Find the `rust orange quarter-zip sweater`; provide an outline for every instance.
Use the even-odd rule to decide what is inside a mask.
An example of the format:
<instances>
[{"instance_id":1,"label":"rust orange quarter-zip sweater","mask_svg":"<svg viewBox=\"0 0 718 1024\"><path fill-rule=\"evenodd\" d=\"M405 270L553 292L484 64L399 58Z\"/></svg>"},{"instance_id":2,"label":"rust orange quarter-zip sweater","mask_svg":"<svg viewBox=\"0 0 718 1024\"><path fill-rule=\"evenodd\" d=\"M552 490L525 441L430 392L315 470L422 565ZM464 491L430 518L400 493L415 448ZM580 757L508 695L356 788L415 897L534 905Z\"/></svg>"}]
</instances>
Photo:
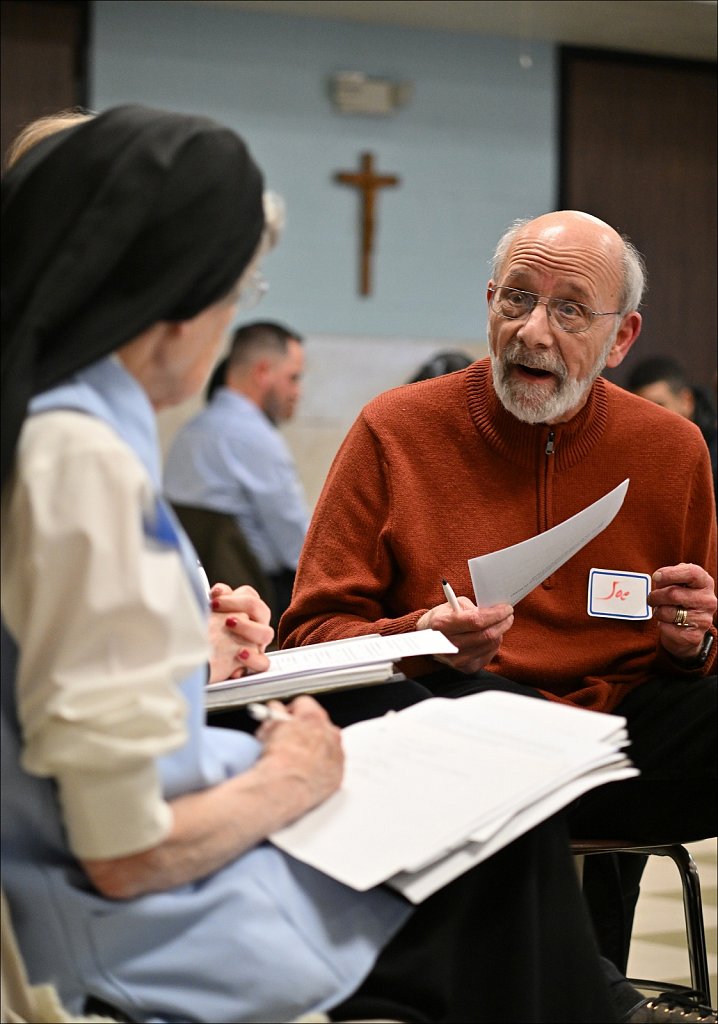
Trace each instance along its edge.
<instances>
[{"instance_id":1,"label":"rust orange quarter-zip sweater","mask_svg":"<svg viewBox=\"0 0 718 1024\"><path fill-rule=\"evenodd\" d=\"M518 543L561 523L627 479L631 480L622 509L608 527L516 605L514 623L487 669L540 690L549 697L601 711L611 711L631 689L656 674L705 675L713 669L716 644L704 667L692 671L678 666L659 644L657 624L650 620L619 620L590 617L586 611L589 569L650 573L681 562L697 563L716 576L716 517L711 469L706 443L695 425L598 377L582 410L568 423L552 427L522 423L504 409L494 392L489 361L484 359L461 372L390 390L370 402L358 417L337 454L320 497L302 553L291 607L282 620L278 640L283 647L375 632L386 634L411 630L425 610L443 602L441 577L449 578L457 594L473 597L467 559ZM431 659L409 659L402 666L407 675L418 677L438 667Z\"/></svg>"}]
</instances>

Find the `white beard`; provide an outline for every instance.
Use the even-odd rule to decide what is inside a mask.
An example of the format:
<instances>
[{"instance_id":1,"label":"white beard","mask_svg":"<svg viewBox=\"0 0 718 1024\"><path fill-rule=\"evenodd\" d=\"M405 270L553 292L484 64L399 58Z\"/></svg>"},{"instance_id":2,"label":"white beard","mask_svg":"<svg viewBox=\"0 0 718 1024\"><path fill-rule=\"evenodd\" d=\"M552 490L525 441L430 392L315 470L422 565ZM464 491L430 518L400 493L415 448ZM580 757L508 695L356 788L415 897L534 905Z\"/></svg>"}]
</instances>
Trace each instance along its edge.
<instances>
[{"instance_id":1,"label":"white beard","mask_svg":"<svg viewBox=\"0 0 718 1024\"><path fill-rule=\"evenodd\" d=\"M528 423L546 423L560 420L584 401L591 386L606 364L606 360L615 340L615 332L609 339L589 372L584 378L570 379L565 363L558 351L530 350L516 337L506 346L500 357L495 354L489 324L489 350L495 391L504 408L519 420ZM551 372L554 376L544 387L539 381L535 384L512 377L510 373L511 367L517 363ZM546 387L552 387L552 391L547 393Z\"/></svg>"}]
</instances>

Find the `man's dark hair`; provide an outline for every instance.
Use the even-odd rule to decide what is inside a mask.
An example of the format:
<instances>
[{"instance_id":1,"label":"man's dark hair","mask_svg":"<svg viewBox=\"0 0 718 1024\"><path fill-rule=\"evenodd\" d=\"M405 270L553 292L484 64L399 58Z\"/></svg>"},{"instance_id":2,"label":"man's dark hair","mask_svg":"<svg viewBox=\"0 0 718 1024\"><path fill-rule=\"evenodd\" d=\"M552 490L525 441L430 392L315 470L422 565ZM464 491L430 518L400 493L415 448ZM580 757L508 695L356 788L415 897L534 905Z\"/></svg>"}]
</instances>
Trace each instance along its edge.
<instances>
[{"instance_id":1,"label":"man's dark hair","mask_svg":"<svg viewBox=\"0 0 718 1024\"><path fill-rule=\"evenodd\" d=\"M234 331L229 356L229 362L233 365L240 362L244 362L248 355L253 355L256 350L267 351L286 352L288 343L292 339L302 343L303 337L286 325L271 321L256 321L240 326Z\"/></svg>"},{"instance_id":2,"label":"man's dark hair","mask_svg":"<svg viewBox=\"0 0 718 1024\"><path fill-rule=\"evenodd\" d=\"M286 325L272 321L256 321L237 327L233 333L229 355L220 361L210 378L206 390L206 400L210 401L216 390L225 385L228 367L248 363L259 353L269 353L286 354L288 343L292 339L302 344L303 336Z\"/></svg>"},{"instance_id":3,"label":"man's dark hair","mask_svg":"<svg viewBox=\"0 0 718 1024\"><path fill-rule=\"evenodd\" d=\"M654 357L645 360L637 365L629 377L626 386L629 391L634 392L659 381L665 381L674 395L687 388L693 396L693 413L689 418L699 427L709 447L715 446L716 420L716 410L712 397L704 387L692 384L681 365L669 357Z\"/></svg>"},{"instance_id":4,"label":"man's dark hair","mask_svg":"<svg viewBox=\"0 0 718 1024\"><path fill-rule=\"evenodd\" d=\"M634 368L628 378L627 389L633 392L659 381L665 381L673 392L676 393L686 387L690 387L690 383L684 370L679 363L668 357L652 357L641 362Z\"/></svg>"},{"instance_id":5,"label":"man's dark hair","mask_svg":"<svg viewBox=\"0 0 718 1024\"><path fill-rule=\"evenodd\" d=\"M438 353L420 367L415 374L407 383L414 383L450 373L468 367L474 360L468 355L460 351L451 350Z\"/></svg>"}]
</instances>

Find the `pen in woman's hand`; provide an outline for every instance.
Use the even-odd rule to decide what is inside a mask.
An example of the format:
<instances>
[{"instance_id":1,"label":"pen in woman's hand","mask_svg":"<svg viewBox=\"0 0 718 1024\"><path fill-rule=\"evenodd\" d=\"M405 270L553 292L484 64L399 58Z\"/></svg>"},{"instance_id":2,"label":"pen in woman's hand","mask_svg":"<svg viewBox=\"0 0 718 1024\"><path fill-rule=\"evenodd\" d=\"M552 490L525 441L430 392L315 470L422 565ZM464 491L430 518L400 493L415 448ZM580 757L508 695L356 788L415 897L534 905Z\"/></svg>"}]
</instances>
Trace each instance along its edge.
<instances>
[{"instance_id":1,"label":"pen in woman's hand","mask_svg":"<svg viewBox=\"0 0 718 1024\"><path fill-rule=\"evenodd\" d=\"M460 613L462 609L460 605L453 589L446 579L442 579L442 587L446 600L454 612Z\"/></svg>"},{"instance_id":2,"label":"pen in woman's hand","mask_svg":"<svg viewBox=\"0 0 718 1024\"><path fill-rule=\"evenodd\" d=\"M198 558L197 563L199 576L208 599L210 599L211 588L207 574L200 560Z\"/></svg>"},{"instance_id":3,"label":"pen in woman's hand","mask_svg":"<svg viewBox=\"0 0 718 1024\"><path fill-rule=\"evenodd\" d=\"M278 709L270 708L264 704L258 703L248 703L247 710L250 716L259 722L268 721L291 721L293 717L286 712Z\"/></svg>"}]
</instances>

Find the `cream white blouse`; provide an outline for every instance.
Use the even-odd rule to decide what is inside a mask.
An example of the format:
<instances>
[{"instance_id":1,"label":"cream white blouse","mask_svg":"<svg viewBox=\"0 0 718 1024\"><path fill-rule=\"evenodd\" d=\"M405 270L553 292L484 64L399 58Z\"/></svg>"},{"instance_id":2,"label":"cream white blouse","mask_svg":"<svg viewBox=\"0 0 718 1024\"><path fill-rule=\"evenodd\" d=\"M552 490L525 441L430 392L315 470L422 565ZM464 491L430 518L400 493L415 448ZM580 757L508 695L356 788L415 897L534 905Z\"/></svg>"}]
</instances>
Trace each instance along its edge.
<instances>
[{"instance_id":1,"label":"cream white blouse","mask_svg":"<svg viewBox=\"0 0 718 1024\"><path fill-rule=\"evenodd\" d=\"M43 413L26 420L18 450L14 486L6 487L3 501L2 614L19 647L18 710L24 739L23 766L29 773L56 778L71 850L80 858L105 858L124 855L154 846L170 832L171 810L162 796L156 758L186 742L186 702L176 684L208 657L207 628L177 553L148 546L138 509L153 508L152 485L136 457L105 423L81 413L63 410ZM31 553L21 561L6 537L19 538L18 550Z\"/></svg>"}]
</instances>

